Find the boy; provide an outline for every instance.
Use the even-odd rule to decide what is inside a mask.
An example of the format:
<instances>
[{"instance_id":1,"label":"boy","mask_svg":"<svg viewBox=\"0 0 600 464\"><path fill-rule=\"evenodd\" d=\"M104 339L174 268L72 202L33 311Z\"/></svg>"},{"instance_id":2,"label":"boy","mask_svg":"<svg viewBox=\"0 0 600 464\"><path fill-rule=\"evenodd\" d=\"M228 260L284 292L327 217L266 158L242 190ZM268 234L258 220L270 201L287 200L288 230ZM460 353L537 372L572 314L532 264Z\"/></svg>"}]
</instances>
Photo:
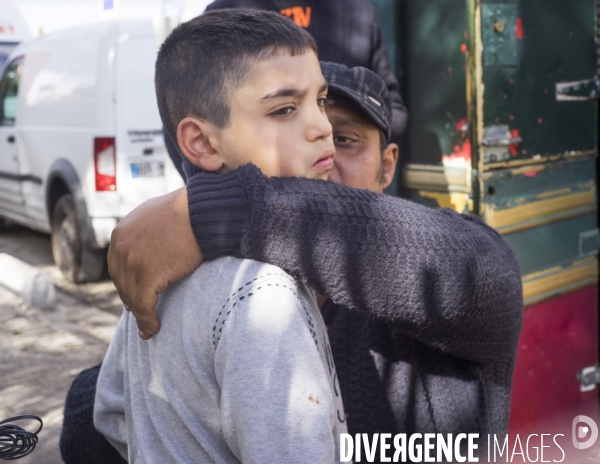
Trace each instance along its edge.
<instances>
[{"instance_id":1,"label":"boy","mask_svg":"<svg viewBox=\"0 0 600 464\"><path fill-rule=\"evenodd\" d=\"M300 26L306 29L313 37L318 46L320 60L339 63L351 67L364 67L378 74L384 81L389 93L392 111L391 140L396 142L405 131L408 117L406 108L399 93L398 81L392 68L372 2L361 0L215 0L207 6L205 11L229 8L245 8L275 11L292 18Z\"/></svg>"},{"instance_id":2,"label":"boy","mask_svg":"<svg viewBox=\"0 0 600 464\"><path fill-rule=\"evenodd\" d=\"M123 314L99 375L94 414L95 426L129 462L286 462L327 463L339 460L339 435L346 432L345 418L325 327L312 289L298 283L279 268L254 261L224 258L208 263L161 295L159 307L164 331L150 342L140 340L133 315ZM221 174L251 161L268 176L298 176L325 180L333 164L331 127L324 112L328 86L322 76L313 39L293 22L275 13L244 10L224 10L207 13L177 27L162 45L157 59L155 80L160 113L164 125L192 166Z\"/></svg>"},{"instance_id":3,"label":"boy","mask_svg":"<svg viewBox=\"0 0 600 464\"><path fill-rule=\"evenodd\" d=\"M275 11L292 18L300 26L306 29L314 38L319 50L319 59L343 64L349 67L364 67L373 71L382 77L391 96L392 114L392 141L398 142L407 125L407 111L398 90L398 82L390 64L380 28L372 4L364 0L216 0L206 7L206 11L229 8L245 8ZM182 159L170 137L165 132L165 143L170 157L184 179L186 179L181 167Z\"/></svg>"}]
</instances>

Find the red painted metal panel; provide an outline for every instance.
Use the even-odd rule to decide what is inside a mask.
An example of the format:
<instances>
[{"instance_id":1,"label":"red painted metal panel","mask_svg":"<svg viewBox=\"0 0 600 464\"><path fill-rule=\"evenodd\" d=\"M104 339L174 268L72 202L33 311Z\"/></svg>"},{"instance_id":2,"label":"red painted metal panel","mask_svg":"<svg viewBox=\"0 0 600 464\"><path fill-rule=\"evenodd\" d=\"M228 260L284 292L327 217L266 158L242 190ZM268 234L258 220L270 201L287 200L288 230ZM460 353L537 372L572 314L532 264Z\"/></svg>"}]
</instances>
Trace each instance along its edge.
<instances>
[{"instance_id":1,"label":"red painted metal panel","mask_svg":"<svg viewBox=\"0 0 600 464\"><path fill-rule=\"evenodd\" d=\"M576 375L583 368L596 365L597 359L597 343L598 331L597 308L597 287L593 286L540 303L525 309L523 330L519 344L513 384L510 427L511 433L530 434L556 427L570 431L566 437L570 437L571 422L576 415L582 414L597 419L598 389L582 393ZM554 433L560 433L557 429Z\"/></svg>"}]
</instances>

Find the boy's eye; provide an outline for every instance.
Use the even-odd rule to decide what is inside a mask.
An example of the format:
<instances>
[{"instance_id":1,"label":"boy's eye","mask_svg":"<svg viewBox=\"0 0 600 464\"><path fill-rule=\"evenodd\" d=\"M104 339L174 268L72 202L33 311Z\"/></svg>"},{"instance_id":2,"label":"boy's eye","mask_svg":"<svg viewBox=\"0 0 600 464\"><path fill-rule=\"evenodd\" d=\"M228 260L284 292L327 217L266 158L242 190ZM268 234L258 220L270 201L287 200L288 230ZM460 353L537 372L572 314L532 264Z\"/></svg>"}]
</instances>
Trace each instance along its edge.
<instances>
[{"instance_id":1,"label":"boy's eye","mask_svg":"<svg viewBox=\"0 0 600 464\"><path fill-rule=\"evenodd\" d=\"M295 109L294 107L288 106L275 111L270 114L273 116L286 116L292 113Z\"/></svg>"},{"instance_id":2,"label":"boy's eye","mask_svg":"<svg viewBox=\"0 0 600 464\"><path fill-rule=\"evenodd\" d=\"M333 106L334 102L335 101L329 98L323 97L324 98L319 98L317 101L319 107L324 108L328 107Z\"/></svg>"}]
</instances>

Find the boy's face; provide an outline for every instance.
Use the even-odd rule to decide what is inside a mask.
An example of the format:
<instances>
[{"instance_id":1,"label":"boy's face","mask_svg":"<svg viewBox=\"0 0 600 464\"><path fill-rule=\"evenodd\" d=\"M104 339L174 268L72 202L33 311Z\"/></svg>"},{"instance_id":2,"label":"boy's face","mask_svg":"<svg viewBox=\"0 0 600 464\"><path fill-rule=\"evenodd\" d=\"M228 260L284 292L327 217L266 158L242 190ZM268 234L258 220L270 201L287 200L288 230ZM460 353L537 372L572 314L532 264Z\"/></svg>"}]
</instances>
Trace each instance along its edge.
<instances>
[{"instance_id":1,"label":"boy's face","mask_svg":"<svg viewBox=\"0 0 600 464\"><path fill-rule=\"evenodd\" d=\"M380 132L376 125L350 106L337 103L327 108L327 114L333 127L333 138L335 146L335 167L330 171L329 180L350 187L369 190L381 193L390 184L394 174L398 155L398 149L396 144L389 144L382 153L381 149Z\"/></svg>"},{"instance_id":2,"label":"boy's face","mask_svg":"<svg viewBox=\"0 0 600 464\"><path fill-rule=\"evenodd\" d=\"M318 178L326 179L333 165L334 148L332 138L332 129L325 113L327 85L322 75L316 54L312 50L300 55L292 56L283 50L269 58L254 63L246 83L232 94L229 100L230 110L230 126L216 129L210 143L223 161L222 172L250 162L258 166L266 176Z\"/></svg>"}]
</instances>

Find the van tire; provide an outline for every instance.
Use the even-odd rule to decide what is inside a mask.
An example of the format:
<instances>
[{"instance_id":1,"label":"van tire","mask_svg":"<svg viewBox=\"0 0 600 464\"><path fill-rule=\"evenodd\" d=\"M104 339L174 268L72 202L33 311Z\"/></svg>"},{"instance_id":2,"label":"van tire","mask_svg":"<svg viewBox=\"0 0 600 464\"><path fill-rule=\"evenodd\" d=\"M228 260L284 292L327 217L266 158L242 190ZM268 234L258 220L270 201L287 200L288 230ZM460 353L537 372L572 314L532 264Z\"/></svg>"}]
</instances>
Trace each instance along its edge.
<instances>
[{"instance_id":1,"label":"van tire","mask_svg":"<svg viewBox=\"0 0 600 464\"><path fill-rule=\"evenodd\" d=\"M80 283L98 281L102 276L106 263L106 249L92 249L84 241L82 232L77 220L77 213L72 195L66 193L56 202L53 213L51 240L53 257L56 264L67 279L75 283Z\"/></svg>"}]
</instances>

